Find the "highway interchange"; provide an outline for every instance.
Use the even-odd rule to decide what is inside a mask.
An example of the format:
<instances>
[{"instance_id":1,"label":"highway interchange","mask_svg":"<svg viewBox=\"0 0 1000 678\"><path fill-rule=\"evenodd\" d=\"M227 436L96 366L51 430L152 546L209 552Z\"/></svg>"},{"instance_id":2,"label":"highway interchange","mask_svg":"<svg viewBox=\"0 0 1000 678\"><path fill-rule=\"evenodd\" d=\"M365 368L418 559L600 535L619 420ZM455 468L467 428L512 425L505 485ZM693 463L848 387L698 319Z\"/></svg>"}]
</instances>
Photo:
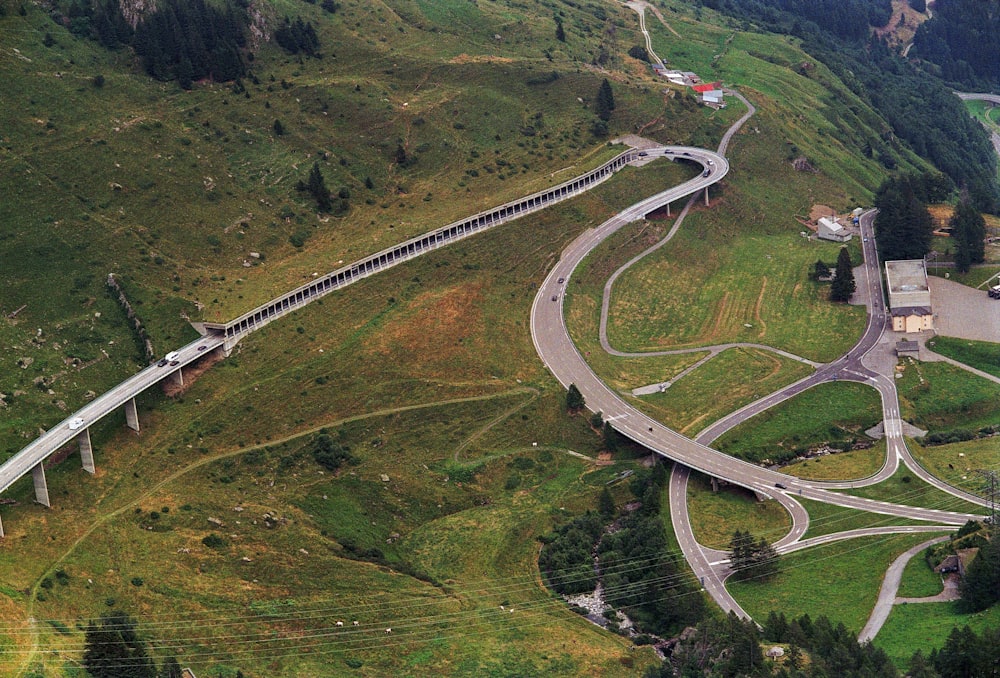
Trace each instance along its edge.
<instances>
[{"instance_id":1,"label":"highway interchange","mask_svg":"<svg viewBox=\"0 0 1000 678\"><path fill-rule=\"evenodd\" d=\"M601 414L618 432L675 463L670 483L671 520L684 555L705 589L724 610L748 616L726 590L724 581L730 572L724 553L704 548L695 539L687 513L686 491L690 468L777 500L792 516L792 529L774 544L779 552L789 552L832 540L875 534L951 530L977 515L901 505L853 496L837 491L877 483L893 475L902 463L919 478L957 497L983 505L983 500L951 487L925 471L911 456L905 443L893 372L885 366L895 361L886 340L886 313L881 275L872 228L874 211L865 212L860 221L865 263L859 277L858 295L868 307L868 322L862 337L842 358L824 365L801 359L817 368L812 375L750 404L712 424L691 440L641 412L636 406L604 384L571 341L562 310L566 289L577 267L590 252L616 231L656 210L686 197L690 199L662 244L674 234L697 196L725 177L730 169L724 150L741 125L755 112L751 103L734 92L728 93L743 100L748 112L727 131L717 151L685 146L644 145L629 164L641 165L651 161L676 160L699 164L701 171L691 179L638 202L597 227L586 231L567 247L538 290L531 309L531 335L539 357L563 386L575 385L585 397L588 408ZM871 477L850 482L810 482L739 460L708 447L719 435L751 417L818 384L837 380L857 381L876 389L881 396L887 451L884 467ZM203 356L205 351L227 347L225 335L209 334L177 350L175 360L148 367L97 398L54 427L0 467L0 493L16 480L38 468L51 451L79 437L88 435L85 428L142 391ZM804 539L810 517L796 497L889 516L927 521L928 525L873 528ZM700 348L715 353L730 345ZM602 315L602 329L608 321L606 308ZM601 342L613 353L604 335Z\"/></svg>"}]
</instances>

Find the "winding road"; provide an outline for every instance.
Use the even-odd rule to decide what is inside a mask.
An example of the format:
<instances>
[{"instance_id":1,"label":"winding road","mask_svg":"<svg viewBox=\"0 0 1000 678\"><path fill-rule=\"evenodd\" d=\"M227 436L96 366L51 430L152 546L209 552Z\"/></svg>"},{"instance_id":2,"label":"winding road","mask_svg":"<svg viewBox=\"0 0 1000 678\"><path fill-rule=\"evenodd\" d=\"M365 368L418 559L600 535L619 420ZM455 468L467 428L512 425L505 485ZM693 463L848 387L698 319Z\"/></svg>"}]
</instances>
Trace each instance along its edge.
<instances>
[{"instance_id":1,"label":"winding road","mask_svg":"<svg viewBox=\"0 0 1000 678\"><path fill-rule=\"evenodd\" d=\"M792 514L793 529L775 544L779 552L789 552L818 542L802 539L808 527L808 514L794 496L875 513L928 521L936 525L870 528L821 538L825 541L875 534L925 531L938 532L982 516L893 504L841 494L834 491L878 483L893 475L902 463L929 484L968 501L983 505L982 499L949 486L924 470L911 456L904 441L901 415L893 376L866 366L866 356L877 356L887 329L885 299L872 227L875 211L864 214L861 220L865 265L858 292L869 310L866 328L858 343L843 357L831 363L820 365L814 374L746 406L710 426L693 441L650 418L611 389L591 369L570 338L563 311L563 288L585 256L613 233L664 203L669 189L626 210L583 234L567 247L536 295L531 312L531 334L539 356L564 387L574 384L583 395L589 409L602 415L618 432L676 463L670 484L670 504L674 529L681 547L698 580L725 612L733 611L743 617L749 617L724 587L729 574L728 563L715 552L700 546L692 532L686 504L687 477L691 468L777 499ZM822 382L846 379L866 384L880 392L888 453L881 469L872 477L852 482L825 482L807 481L742 462L709 448L708 444L730 428ZM665 238L618 269L606 284L602 306L600 336L603 349L614 355L635 355L615 351L607 341L608 301L613 283L624 270L668 242L677 231L690 205L690 201ZM727 131L716 153L723 155L734 134L754 114L754 107L741 96L749 111ZM685 351L710 351L709 359L723 347L702 347ZM659 152L669 155L672 149L666 146ZM877 366L885 361L868 360Z\"/></svg>"}]
</instances>

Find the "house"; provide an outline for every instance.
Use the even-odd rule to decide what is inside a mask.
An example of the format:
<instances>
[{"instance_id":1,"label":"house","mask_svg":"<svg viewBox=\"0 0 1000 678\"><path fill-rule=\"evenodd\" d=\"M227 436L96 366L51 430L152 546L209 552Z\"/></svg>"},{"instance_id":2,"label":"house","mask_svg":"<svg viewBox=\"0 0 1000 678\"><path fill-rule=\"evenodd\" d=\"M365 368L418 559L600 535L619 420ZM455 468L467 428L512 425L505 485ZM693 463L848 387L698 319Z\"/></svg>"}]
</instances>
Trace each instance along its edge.
<instances>
[{"instance_id":1,"label":"house","mask_svg":"<svg viewBox=\"0 0 1000 678\"><path fill-rule=\"evenodd\" d=\"M706 91L702 93L702 102L707 105L719 107L725 107L724 98L724 91L717 89L711 89L713 90Z\"/></svg>"},{"instance_id":2,"label":"house","mask_svg":"<svg viewBox=\"0 0 1000 678\"><path fill-rule=\"evenodd\" d=\"M842 243L850 240L852 235L844 226L840 224L836 217L829 218L827 217L820 217L817 226L817 237L821 239Z\"/></svg>"},{"instance_id":3,"label":"house","mask_svg":"<svg viewBox=\"0 0 1000 678\"><path fill-rule=\"evenodd\" d=\"M891 314L893 331L911 333L934 329L933 314L925 264L922 259L918 260L889 261L885 264L889 295L889 306Z\"/></svg>"}]
</instances>

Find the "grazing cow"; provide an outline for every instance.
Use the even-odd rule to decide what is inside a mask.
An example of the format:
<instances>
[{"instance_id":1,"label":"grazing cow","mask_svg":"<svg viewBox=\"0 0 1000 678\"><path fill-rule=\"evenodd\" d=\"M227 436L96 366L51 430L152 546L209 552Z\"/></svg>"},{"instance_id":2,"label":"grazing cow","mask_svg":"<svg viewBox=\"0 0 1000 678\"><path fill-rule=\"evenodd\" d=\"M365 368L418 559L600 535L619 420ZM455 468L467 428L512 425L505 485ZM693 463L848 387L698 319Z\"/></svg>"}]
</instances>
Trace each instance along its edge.
<instances>
[{"instance_id":1,"label":"grazing cow","mask_svg":"<svg viewBox=\"0 0 1000 678\"><path fill-rule=\"evenodd\" d=\"M344 624L343 621L337 621L336 623L336 627L343 627Z\"/></svg>"},{"instance_id":2,"label":"grazing cow","mask_svg":"<svg viewBox=\"0 0 1000 678\"><path fill-rule=\"evenodd\" d=\"M353 622L353 626L355 626L356 627L360 625L359 621L355 620Z\"/></svg>"},{"instance_id":3,"label":"grazing cow","mask_svg":"<svg viewBox=\"0 0 1000 678\"><path fill-rule=\"evenodd\" d=\"M385 631L386 634L390 634L392 633L392 629L390 628L386 628Z\"/></svg>"}]
</instances>

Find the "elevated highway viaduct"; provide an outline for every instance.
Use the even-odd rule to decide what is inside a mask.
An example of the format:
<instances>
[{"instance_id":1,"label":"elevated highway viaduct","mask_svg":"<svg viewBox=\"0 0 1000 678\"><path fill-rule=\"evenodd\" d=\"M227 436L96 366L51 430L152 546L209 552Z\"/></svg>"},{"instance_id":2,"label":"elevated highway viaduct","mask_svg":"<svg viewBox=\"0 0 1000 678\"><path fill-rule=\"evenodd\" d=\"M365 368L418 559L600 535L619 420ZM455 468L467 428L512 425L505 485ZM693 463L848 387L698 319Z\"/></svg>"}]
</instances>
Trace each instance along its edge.
<instances>
[{"instance_id":1,"label":"elevated highway viaduct","mask_svg":"<svg viewBox=\"0 0 1000 678\"><path fill-rule=\"evenodd\" d=\"M0 494L28 473L32 476L36 502L50 507L50 501L43 462L74 439L79 447L83 468L93 475L96 469L89 429L95 423L119 408L124 408L127 426L138 432L140 424L134 398L166 378L183 381L183 368L211 352L218 351L228 355L238 342L248 334L332 292L391 267L475 234L543 209L581 194L605 181L629 165L641 164L657 158L686 161L699 165L702 171L698 176L670 190L671 200L678 200L705 190L720 180L728 173L729 165L722 155L699 148L682 146L666 147L657 146L643 149L630 148L594 169L565 182L452 223L376 253L319 277L250 311L227 323L194 323L202 337L172 352L172 359L165 364L156 363L127 379L78 410L40 436L0 466ZM639 216L670 202L661 199L642 202L630 209ZM5 533L0 520L0 538Z\"/></svg>"}]
</instances>

